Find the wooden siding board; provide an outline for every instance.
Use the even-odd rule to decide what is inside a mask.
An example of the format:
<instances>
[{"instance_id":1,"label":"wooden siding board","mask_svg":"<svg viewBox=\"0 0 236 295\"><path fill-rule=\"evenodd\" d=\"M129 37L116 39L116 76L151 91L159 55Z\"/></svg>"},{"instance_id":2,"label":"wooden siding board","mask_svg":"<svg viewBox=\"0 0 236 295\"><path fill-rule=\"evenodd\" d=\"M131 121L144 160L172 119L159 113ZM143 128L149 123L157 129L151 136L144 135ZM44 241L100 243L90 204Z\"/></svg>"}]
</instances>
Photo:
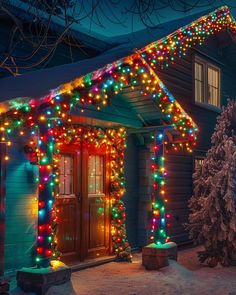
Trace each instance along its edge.
<instances>
[{"instance_id":1,"label":"wooden siding board","mask_svg":"<svg viewBox=\"0 0 236 295\"><path fill-rule=\"evenodd\" d=\"M128 239L132 247L137 246L138 240L137 234L138 232L137 223L138 225L138 167L139 163L138 162L138 148L136 144L135 137L131 134L127 139L127 147L125 153L125 168L124 173L125 171L126 192L123 199L125 204L127 217L126 223L127 227L127 233Z\"/></svg>"},{"instance_id":2,"label":"wooden siding board","mask_svg":"<svg viewBox=\"0 0 236 295\"><path fill-rule=\"evenodd\" d=\"M171 216L170 220L171 228L168 229L168 235L170 235L173 240L179 243L184 242L188 240L188 235L182 225L188 221L188 216L189 212L188 207L188 202L192 194L192 183L193 161L192 156L188 154L170 154L165 155L165 166L167 171L166 184L166 194L168 198L168 202L166 208L167 211Z\"/></svg>"},{"instance_id":3,"label":"wooden siding board","mask_svg":"<svg viewBox=\"0 0 236 295\"><path fill-rule=\"evenodd\" d=\"M37 176L38 170L37 166L30 165L27 160L24 153L24 141L27 142L25 137L20 145L20 143L13 142L13 145L10 149L10 156L9 165L7 165L6 182L7 186L6 191L6 225L5 248L5 252L4 256L5 260L5 272L25 266L30 266L33 264L32 257L32 247L36 241L37 225L37 192L35 178Z\"/></svg>"}]
</instances>

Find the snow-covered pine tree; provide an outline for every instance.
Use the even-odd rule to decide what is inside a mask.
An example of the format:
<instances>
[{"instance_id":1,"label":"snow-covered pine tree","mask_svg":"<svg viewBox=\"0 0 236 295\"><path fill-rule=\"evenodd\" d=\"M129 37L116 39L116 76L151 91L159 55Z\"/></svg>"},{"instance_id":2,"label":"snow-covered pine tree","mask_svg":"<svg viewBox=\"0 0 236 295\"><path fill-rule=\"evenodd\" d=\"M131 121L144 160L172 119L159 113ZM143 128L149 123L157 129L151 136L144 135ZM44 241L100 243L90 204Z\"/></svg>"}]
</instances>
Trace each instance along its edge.
<instances>
[{"instance_id":1,"label":"snow-covered pine tree","mask_svg":"<svg viewBox=\"0 0 236 295\"><path fill-rule=\"evenodd\" d=\"M202 164L193 175L194 187L193 195L189 203L190 213L187 228L189 230L191 238L196 242L203 244L205 250L198 253L200 262L207 261L209 265L214 266L219 262L224 266L229 265L236 260L236 101L229 101L227 106L218 118L216 127L211 139L212 145L205 158Z\"/></svg>"}]
</instances>

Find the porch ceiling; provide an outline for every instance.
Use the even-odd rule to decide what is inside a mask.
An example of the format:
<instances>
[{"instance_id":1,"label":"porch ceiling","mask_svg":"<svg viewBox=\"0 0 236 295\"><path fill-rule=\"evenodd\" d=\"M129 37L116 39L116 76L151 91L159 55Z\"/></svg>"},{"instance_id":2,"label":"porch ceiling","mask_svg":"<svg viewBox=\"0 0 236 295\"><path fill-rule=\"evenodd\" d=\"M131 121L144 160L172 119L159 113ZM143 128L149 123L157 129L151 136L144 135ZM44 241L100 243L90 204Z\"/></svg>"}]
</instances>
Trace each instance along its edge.
<instances>
[{"instance_id":1,"label":"porch ceiling","mask_svg":"<svg viewBox=\"0 0 236 295\"><path fill-rule=\"evenodd\" d=\"M75 108L71 113L73 117L73 122L81 124L90 124L94 126L110 126L122 125L127 127L138 128L145 126L160 125L160 119L164 120L165 116L161 113L159 108L152 100L150 96L145 96L141 94L142 89L141 86L137 86L133 89L130 87L125 87L121 93L115 96L111 100L111 104L105 107L101 107L100 111L98 113L95 106L90 106L88 105Z\"/></svg>"},{"instance_id":2,"label":"porch ceiling","mask_svg":"<svg viewBox=\"0 0 236 295\"><path fill-rule=\"evenodd\" d=\"M160 119L165 119L165 117L160 111L160 110L156 104L149 95L147 96L142 95L141 90L142 92L141 86L138 86L133 89L131 87L127 87L123 90L122 94L126 101L128 101L131 108L136 114L137 116L142 122L144 126L149 126L154 125L159 123Z\"/></svg>"}]
</instances>

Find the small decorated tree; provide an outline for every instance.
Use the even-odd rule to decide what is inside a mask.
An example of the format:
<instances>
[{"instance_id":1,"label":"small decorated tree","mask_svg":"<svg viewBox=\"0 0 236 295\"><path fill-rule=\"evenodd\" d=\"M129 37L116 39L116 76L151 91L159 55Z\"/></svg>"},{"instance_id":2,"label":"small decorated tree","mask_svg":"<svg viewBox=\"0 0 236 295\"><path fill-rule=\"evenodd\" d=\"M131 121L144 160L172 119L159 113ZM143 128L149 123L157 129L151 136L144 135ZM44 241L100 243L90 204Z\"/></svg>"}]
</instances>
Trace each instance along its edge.
<instances>
[{"instance_id":1,"label":"small decorated tree","mask_svg":"<svg viewBox=\"0 0 236 295\"><path fill-rule=\"evenodd\" d=\"M218 119L216 127L211 139L212 145L203 162L197 169L193 175L194 185L194 192L189 204L190 211L188 229L191 237L195 242L202 243L205 249L198 253L200 262L207 261L210 266L215 266L219 262L223 265L229 265L236 261L236 135L236 101L230 101L227 106Z\"/></svg>"}]
</instances>

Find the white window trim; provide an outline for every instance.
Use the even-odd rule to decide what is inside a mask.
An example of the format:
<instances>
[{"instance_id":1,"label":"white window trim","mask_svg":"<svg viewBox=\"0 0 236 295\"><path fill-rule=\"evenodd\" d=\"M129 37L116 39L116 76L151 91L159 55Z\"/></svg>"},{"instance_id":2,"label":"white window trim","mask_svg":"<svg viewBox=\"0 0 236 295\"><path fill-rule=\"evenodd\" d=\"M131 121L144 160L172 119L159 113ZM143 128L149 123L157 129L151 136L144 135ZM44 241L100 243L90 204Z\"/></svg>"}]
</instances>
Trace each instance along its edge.
<instances>
[{"instance_id":1,"label":"white window trim","mask_svg":"<svg viewBox=\"0 0 236 295\"><path fill-rule=\"evenodd\" d=\"M194 68L193 72L194 76L193 82L194 86L194 103L197 105L206 109L220 113L221 111L221 69L215 65L202 58L198 56L195 56L194 61ZM208 94L208 72L208 68L211 68L217 70L219 74L219 79L218 83L219 87L219 106L215 106L215 105L204 102L202 102L196 101L195 92L195 64L196 62L203 65L203 75L204 87L203 91L204 101Z\"/></svg>"}]
</instances>

